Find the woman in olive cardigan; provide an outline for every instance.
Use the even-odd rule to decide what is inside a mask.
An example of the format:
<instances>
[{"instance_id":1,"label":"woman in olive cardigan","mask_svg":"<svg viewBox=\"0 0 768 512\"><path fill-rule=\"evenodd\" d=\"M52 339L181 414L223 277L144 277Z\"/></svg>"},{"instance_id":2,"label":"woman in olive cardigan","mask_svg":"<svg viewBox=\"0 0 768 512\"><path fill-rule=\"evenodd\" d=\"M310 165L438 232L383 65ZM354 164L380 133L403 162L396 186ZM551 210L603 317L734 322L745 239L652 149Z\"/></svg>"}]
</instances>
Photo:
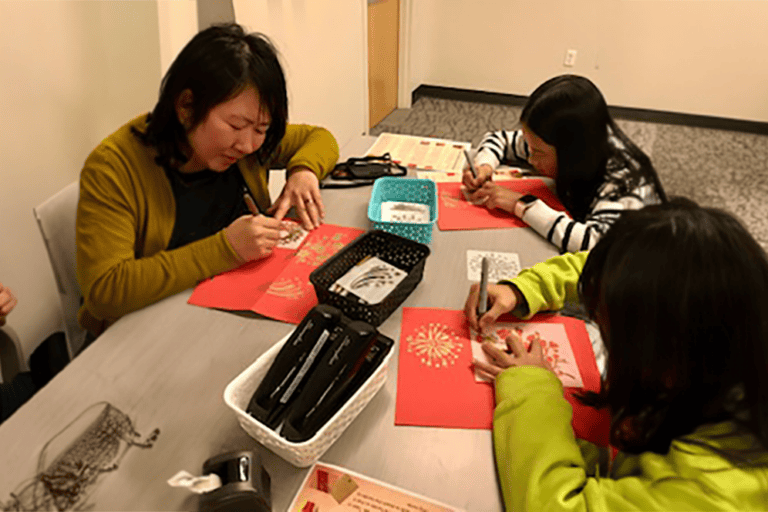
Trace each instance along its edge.
<instances>
[{"instance_id":1,"label":"woman in olive cardigan","mask_svg":"<svg viewBox=\"0 0 768 512\"><path fill-rule=\"evenodd\" d=\"M152 112L135 118L108 137L88 156L81 174L77 222L77 274L84 300L79 316L80 324L95 336L121 316L195 285L201 280L270 254L279 236L279 222L292 206L307 229L317 227L325 214L318 183L333 167L339 155L335 139L325 128L287 124L288 107L285 80L276 52L266 36L249 34L236 24L212 26L196 35L180 53L163 79L159 100ZM271 204L268 188L269 169L286 169L286 184L280 196Z\"/></svg>"}]
</instances>

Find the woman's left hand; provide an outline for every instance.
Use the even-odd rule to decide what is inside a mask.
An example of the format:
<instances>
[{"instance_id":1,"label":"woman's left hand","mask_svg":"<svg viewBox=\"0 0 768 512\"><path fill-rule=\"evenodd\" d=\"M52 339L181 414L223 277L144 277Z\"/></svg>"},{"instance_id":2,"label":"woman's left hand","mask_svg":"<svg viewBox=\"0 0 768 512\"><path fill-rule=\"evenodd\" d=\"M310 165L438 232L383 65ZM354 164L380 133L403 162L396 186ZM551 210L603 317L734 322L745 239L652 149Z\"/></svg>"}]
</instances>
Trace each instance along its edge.
<instances>
[{"instance_id":1,"label":"woman's left hand","mask_svg":"<svg viewBox=\"0 0 768 512\"><path fill-rule=\"evenodd\" d=\"M482 348L490 360L490 365L473 358L472 364L479 369L494 379L503 371L508 368L514 366L536 366L547 370L552 371L551 367L544 357L543 349L540 343L532 343L527 351L522 341L517 333L506 337L506 342L511 352L503 351L487 341L482 344Z\"/></svg>"},{"instance_id":2,"label":"woman's left hand","mask_svg":"<svg viewBox=\"0 0 768 512\"><path fill-rule=\"evenodd\" d=\"M276 219L282 220L290 208L294 207L301 223L305 229L310 230L320 226L325 216L325 210L320 193L319 181L316 175L311 169L304 167L290 169L290 174L279 197L267 211L268 214L273 214Z\"/></svg>"},{"instance_id":3,"label":"woman's left hand","mask_svg":"<svg viewBox=\"0 0 768 512\"><path fill-rule=\"evenodd\" d=\"M515 202L524 195L501 186L494 182L490 181L486 181L480 188L470 195L470 200L478 204L483 203L489 209L494 209L496 208L504 210L511 214L514 213Z\"/></svg>"}]
</instances>

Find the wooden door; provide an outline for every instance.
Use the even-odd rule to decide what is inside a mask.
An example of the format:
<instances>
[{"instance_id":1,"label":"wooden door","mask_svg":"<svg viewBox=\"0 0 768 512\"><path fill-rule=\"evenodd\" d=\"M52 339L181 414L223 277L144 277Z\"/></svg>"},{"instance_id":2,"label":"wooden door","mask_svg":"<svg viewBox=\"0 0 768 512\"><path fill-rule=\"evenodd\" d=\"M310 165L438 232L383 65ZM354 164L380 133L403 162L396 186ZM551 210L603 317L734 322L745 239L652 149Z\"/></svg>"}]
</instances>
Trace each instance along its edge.
<instances>
[{"instance_id":1,"label":"wooden door","mask_svg":"<svg viewBox=\"0 0 768 512\"><path fill-rule=\"evenodd\" d=\"M396 108L397 104L399 53L399 0L368 0L368 44L369 104L369 122L371 127L376 125Z\"/></svg>"}]
</instances>

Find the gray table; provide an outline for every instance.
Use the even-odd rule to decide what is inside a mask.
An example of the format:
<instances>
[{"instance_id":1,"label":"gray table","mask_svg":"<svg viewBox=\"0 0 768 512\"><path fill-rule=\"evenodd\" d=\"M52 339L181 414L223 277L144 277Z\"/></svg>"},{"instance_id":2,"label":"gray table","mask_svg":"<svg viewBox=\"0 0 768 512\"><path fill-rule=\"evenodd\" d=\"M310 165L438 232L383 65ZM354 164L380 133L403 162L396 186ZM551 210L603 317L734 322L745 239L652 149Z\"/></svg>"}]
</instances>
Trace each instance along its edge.
<instances>
[{"instance_id":1,"label":"gray table","mask_svg":"<svg viewBox=\"0 0 768 512\"><path fill-rule=\"evenodd\" d=\"M221 398L226 385L275 342L290 332L293 326L258 317L187 305L190 289L122 318L0 427L0 504L8 501L10 494L24 481L35 475L41 448L81 412L96 402L107 401L129 416L142 438L158 427L161 431L152 449L130 448L119 462L118 470L101 474L84 501L95 510L196 510L197 498L184 490L168 487L166 480L181 469L199 475L204 460L223 451L249 449L260 452L272 479L273 511L285 510L308 470L296 468L257 444L242 429ZM489 511L503 509L495 472L491 431L394 426L397 362L395 354L385 386L321 459L468 510ZM441 232L435 228L423 280L402 306L462 309L468 287L465 258L467 249L519 252L523 268L556 254L555 248L529 229ZM322 191L329 223L368 228L367 206L371 188ZM375 139L362 136L342 149L342 158L363 154ZM379 329L385 334L399 340L401 315L398 309Z\"/></svg>"}]
</instances>

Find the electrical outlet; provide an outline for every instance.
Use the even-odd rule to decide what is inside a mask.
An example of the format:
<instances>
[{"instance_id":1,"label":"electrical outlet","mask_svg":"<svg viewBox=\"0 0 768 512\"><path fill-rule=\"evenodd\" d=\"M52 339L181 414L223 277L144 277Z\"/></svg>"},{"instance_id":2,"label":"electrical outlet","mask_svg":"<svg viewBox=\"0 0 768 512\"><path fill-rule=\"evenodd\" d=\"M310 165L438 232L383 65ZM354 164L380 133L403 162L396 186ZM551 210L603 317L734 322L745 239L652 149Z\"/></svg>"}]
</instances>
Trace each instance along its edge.
<instances>
[{"instance_id":1,"label":"electrical outlet","mask_svg":"<svg viewBox=\"0 0 768 512\"><path fill-rule=\"evenodd\" d=\"M577 50L571 49L570 49L566 51L566 52L564 60L563 65L567 67L572 67L575 65L576 61L577 54Z\"/></svg>"}]
</instances>

